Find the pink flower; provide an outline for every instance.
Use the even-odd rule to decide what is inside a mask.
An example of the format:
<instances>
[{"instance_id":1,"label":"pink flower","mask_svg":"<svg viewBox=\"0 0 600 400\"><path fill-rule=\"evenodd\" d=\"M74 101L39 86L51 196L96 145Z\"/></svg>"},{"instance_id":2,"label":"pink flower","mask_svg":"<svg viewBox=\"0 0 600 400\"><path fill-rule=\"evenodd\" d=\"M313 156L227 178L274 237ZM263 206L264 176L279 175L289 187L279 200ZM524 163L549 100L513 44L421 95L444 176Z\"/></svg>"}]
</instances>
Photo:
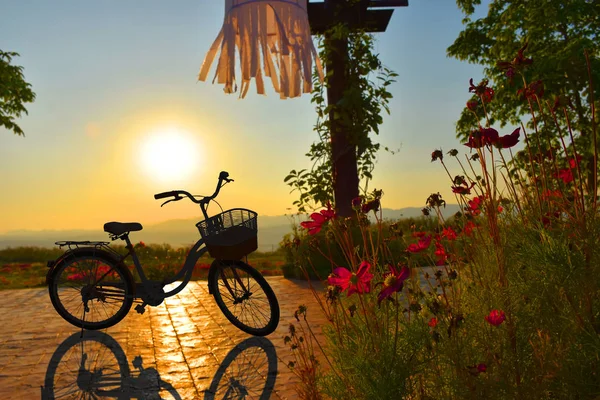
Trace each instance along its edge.
<instances>
[{"instance_id":1,"label":"pink flower","mask_svg":"<svg viewBox=\"0 0 600 400\"><path fill-rule=\"evenodd\" d=\"M428 323L428 327L429 326L433 328L435 328L437 326L438 322L437 318L433 317L432 317Z\"/></svg>"},{"instance_id":2,"label":"pink flower","mask_svg":"<svg viewBox=\"0 0 600 400\"><path fill-rule=\"evenodd\" d=\"M368 272L371 266L367 261L362 261L356 274L343 267L334 268L333 274L328 277L328 284L340 287L344 291L348 288L347 297L354 293L370 293L370 281L374 278L372 274Z\"/></svg>"},{"instance_id":3,"label":"pink flower","mask_svg":"<svg viewBox=\"0 0 600 400\"><path fill-rule=\"evenodd\" d=\"M431 236L425 236L421 238L420 238L417 244L413 243L408 246L407 251L411 252L412 253L418 253L428 248L431 242L432 238Z\"/></svg>"},{"instance_id":4,"label":"pink flower","mask_svg":"<svg viewBox=\"0 0 600 400\"><path fill-rule=\"evenodd\" d=\"M324 223L331 219L335 218L335 211L331 208L331 204L327 201L327 210L321 210L320 213L313 213L310 217L313 221L305 221L300 224L303 228L308 229L308 235L314 235L320 232Z\"/></svg>"},{"instance_id":5,"label":"pink flower","mask_svg":"<svg viewBox=\"0 0 600 400\"><path fill-rule=\"evenodd\" d=\"M407 266L403 266L399 272L392 264L388 264L390 271L384 275L383 289L378 296L378 304L380 304L382 300L392 295L393 293L401 291L403 287L403 283L410 275L410 271Z\"/></svg>"},{"instance_id":6,"label":"pink flower","mask_svg":"<svg viewBox=\"0 0 600 400\"><path fill-rule=\"evenodd\" d=\"M494 326L498 326L502 324L506 318L505 315L504 311L494 309L488 314L490 315L485 316L485 320L489 323Z\"/></svg>"}]
</instances>

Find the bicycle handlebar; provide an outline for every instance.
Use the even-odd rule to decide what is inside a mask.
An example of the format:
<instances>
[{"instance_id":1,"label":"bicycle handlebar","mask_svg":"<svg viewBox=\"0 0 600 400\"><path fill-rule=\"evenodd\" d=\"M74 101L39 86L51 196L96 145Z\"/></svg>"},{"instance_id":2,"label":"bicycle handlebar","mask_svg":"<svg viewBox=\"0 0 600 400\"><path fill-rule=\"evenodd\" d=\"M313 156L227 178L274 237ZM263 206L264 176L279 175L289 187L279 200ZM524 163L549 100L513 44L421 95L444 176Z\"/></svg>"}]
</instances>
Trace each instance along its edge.
<instances>
[{"instance_id":1,"label":"bicycle handlebar","mask_svg":"<svg viewBox=\"0 0 600 400\"><path fill-rule=\"evenodd\" d=\"M233 182L233 179L228 179L229 175L226 171L222 171L219 175L219 179L216 190L212 196L206 196L199 200L195 199L189 192L181 190L177 190L155 194L154 197L156 200L161 199L169 197L174 197L174 199L168 201L181 199L180 195L186 196L195 203L200 204L206 204L217 196L222 186L223 181L229 182Z\"/></svg>"}]
</instances>

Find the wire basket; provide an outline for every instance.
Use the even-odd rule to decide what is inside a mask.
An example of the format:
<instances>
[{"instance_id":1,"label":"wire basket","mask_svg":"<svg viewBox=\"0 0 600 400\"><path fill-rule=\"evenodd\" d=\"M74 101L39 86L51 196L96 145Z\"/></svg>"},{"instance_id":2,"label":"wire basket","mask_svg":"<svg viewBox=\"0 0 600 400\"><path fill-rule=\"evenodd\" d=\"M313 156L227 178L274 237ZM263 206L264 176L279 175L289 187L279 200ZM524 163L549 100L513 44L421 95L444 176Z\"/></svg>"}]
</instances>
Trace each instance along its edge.
<instances>
[{"instance_id":1,"label":"wire basket","mask_svg":"<svg viewBox=\"0 0 600 400\"><path fill-rule=\"evenodd\" d=\"M234 260L238 260L258 249L257 236L257 213L247 209L237 208L228 210L196 224L211 256L217 259Z\"/></svg>"}]
</instances>

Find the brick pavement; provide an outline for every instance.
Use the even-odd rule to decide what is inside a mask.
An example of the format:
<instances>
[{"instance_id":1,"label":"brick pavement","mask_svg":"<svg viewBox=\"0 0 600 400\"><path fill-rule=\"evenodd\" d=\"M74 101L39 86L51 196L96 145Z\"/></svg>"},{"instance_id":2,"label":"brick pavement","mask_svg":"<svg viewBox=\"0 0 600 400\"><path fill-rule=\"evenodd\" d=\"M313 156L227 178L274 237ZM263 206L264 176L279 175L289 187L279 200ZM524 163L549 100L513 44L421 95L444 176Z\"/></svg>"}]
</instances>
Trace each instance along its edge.
<instances>
[{"instance_id":1,"label":"brick pavement","mask_svg":"<svg viewBox=\"0 0 600 400\"><path fill-rule=\"evenodd\" d=\"M56 387L62 387L63 394L77 390L77 378L83 346L89 364L104 367L102 373L104 377L114 376L122 393L135 398L158 399L196 399L223 398L226 389L248 390L248 398L295 399L294 385L298 380L285 365L292 359L289 347L282 342L290 323L295 321L293 314L300 302L308 305L313 325L318 329L324 320L306 282L286 279L282 277L267 277L268 281L277 295L281 311L279 328L265 339L255 339L234 327L222 314L207 289L206 281L191 282L180 294L167 299L159 307L148 307L142 316L132 309L127 317L117 325L101 332L92 334L84 333L84 342L79 339L79 331L62 319L52 307L46 288L0 291L0 399L40 399L47 379L52 379ZM62 358L51 361L55 353L62 353ZM217 390L217 396L213 397L208 389ZM135 377L122 380L122 375ZM159 391L159 381L165 382ZM88 382L95 377L87 376Z\"/></svg>"}]
</instances>

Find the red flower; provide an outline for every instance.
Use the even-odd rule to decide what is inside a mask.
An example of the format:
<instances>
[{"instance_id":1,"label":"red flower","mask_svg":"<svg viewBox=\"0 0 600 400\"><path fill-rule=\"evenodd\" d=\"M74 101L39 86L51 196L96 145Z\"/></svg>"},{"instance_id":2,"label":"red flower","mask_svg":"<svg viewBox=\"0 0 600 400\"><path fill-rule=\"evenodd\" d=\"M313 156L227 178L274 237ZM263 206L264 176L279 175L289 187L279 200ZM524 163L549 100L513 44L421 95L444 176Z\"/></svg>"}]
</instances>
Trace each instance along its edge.
<instances>
[{"instance_id":1,"label":"red flower","mask_svg":"<svg viewBox=\"0 0 600 400\"><path fill-rule=\"evenodd\" d=\"M425 236L426 236L427 233L425 232L413 232L412 235L413 237L417 238L421 238Z\"/></svg>"},{"instance_id":2,"label":"red flower","mask_svg":"<svg viewBox=\"0 0 600 400\"><path fill-rule=\"evenodd\" d=\"M474 111L475 111L478 105L478 102L475 100L469 100L468 102L467 100L466 106L469 110Z\"/></svg>"},{"instance_id":3,"label":"red flower","mask_svg":"<svg viewBox=\"0 0 600 400\"><path fill-rule=\"evenodd\" d=\"M465 146L472 148L479 148L483 147L484 144L480 136L479 131L474 131L469 137L468 141L469 142L465 143Z\"/></svg>"},{"instance_id":4,"label":"red flower","mask_svg":"<svg viewBox=\"0 0 600 400\"><path fill-rule=\"evenodd\" d=\"M558 211L552 212L554 213L549 212L545 213L543 217L542 215L542 222L544 226L545 227L549 227L547 226L551 224L551 218L558 219L560 218L561 214L561 212L557 210Z\"/></svg>"},{"instance_id":5,"label":"red flower","mask_svg":"<svg viewBox=\"0 0 600 400\"><path fill-rule=\"evenodd\" d=\"M364 213L368 213L369 211L373 211L377 212L379 210L380 204L380 203L379 199L374 199L362 205L362 212Z\"/></svg>"},{"instance_id":6,"label":"red flower","mask_svg":"<svg viewBox=\"0 0 600 400\"><path fill-rule=\"evenodd\" d=\"M567 168L559 170L558 174L554 175L559 178L566 184L571 183L574 179L573 174L571 169Z\"/></svg>"},{"instance_id":7,"label":"red flower","mask_svg":"<svg viewBox=\"0 0 600 400\"><path fill-rule=\"evenodd\" d=\"M536 97L540 98L543 96L544 92L543 82L539 79L538 81L531 83L525 87L518 90L517 94L525 97L526 98L534 100Z\"/></svg>"},{"instance_id":8,"label":"red flower","mask_svg":"<svg viewBox=\"0 0 600 400\"><path fill-rule=\"evenodd\" d=\"M477 227L476 226L472 221L468 221L465 225L463 229L464 234L468 236L471 236L473 229Z\"/></svg>"},{"instance_id":9,"label":"red flower","mask_svg":"<svg viewBox=\"0 0 600 400\"><path fill-rule=\"evenodd\" d=\"M562 198L562 194L560 190L555 190L553 191L549 189L546 189L542 194L542 199L548 201L554 201L553 198L558 199Z\"/></svg>"},{"instance_id":10,"label":"red flower","mask_svg":"<svg viewBox=\"0 0 600 400\"><path fill-rule=\"evenodd\" d=\"M401 291L403 287L403 283L410 275L410 271L407 266L403 266L399 272L392 264L388 264L390 271L384 275L383 287L382 291L378 294L378 305L383 300L391 296L393 293Z\"/></svg>"},{"instance_id":11,"label":"red flower","mask_svg":"<svg viewBox=\"0 0 600 400\"><path fill-rule=\"evenodd\" d=\"M484 373L487 371L487 367L486 364L482 363L481 363L477 365L468 366L467 369L470 374L474 376L478 376L480 373Z\"/></svg>"},{"instance_id":12,"label":"red flower","mask_svg":"<svg viewBox=\"0 0 600 400\"><path fill-rule=\"evenodd\" d=\"M436 249L434 253L434 255L438 258L436 262L436 266L441 266L445 265L448 258L448 256L443 246L439 240L436 240L435 245Z\"/></svg>"},{"instance_id":13,"label":"red flower","mask_svg":"<svg viewBox=\"0 0 600 400\"><path fill-rule=\"evenodd\" d=\"M489 315L485 316L485 320L489 323L494 326L498 326L502 324L506 318L505 315L504 311L494 309L494 310L491 311Z\"/></svg>"},{"instance_id":14,"label":"red flower","mask_svg":"<svg viewBox=\"0 0 600 400\"><path fill-rule=\"evenodd\" d=\"M469 138L467 143L465 145L471 148L480 148L486 145L491 145L496 143L499 139L499 133L495 129L491 128L479 128L481 129L472 132Z\"/></svg>"},{"instance_id":15,"label":"red flower","mask_svg":"<svg viewBox=\"0 0 600 400\"><path fill-rule=\"evenodd\" d=\"M409 245L407 249L407 251L411 252L412 253L418 253L423 251L427 249L429 246L431 242L432 238L431 236L425 236L421 238L420 238L417 244L414 243Z\"/></svg>"},{"instance_id":16,"label":"red flower","mask_svg":"<svg viewBox=\"0 0 600 400\"><path fill-rule=\"evenodd\" d=\"M331 207L331 205L328 201L327 206L328 208L325 210L321 210L320 213L313 213L310 217L313 221L305 221L300 224L303 228L308 229L308 234L314 235L320 232L324 223L333 218L335 218L335 211Z\"/></svg>"},{"instance_id":17,"label":"red flower","mask_svg":"<svg viewBox=\"0 0 600 400\"><path fill-rule=\"evenodd\" d=\"M343 267L334 268L333 274L328 277L328 284L340 287L344 291L348 288L347 297L354 293L370 293L370 281L374 278L372 274L368 272L371 266L368 262L364 261L359 266L357 273L353 273Z\"/></svg>"},{"instance_id":18,"label":"red flower","mask_svg":"<svg viewBox=\"0 0 600 400\"><path fill-rule=\"evenodd\" d=\"M456 239L457 238L457 234L456 233L451 226L448 228L444 228L442 232L442 236L446 237L448 240L452 241Z\"/></svg>"},{"instance_id":19,"label":"red flower","mask_svg":"<svg viewBox=\"0 0 600 400\"><path fill-rule=\"evenodd\" d=\"M521 70L522 66L526 66L532 64L533 60L530 58L525 58L523 53L526 48L528 44L526 43L522 48L518 50L517 56L510 62L505 61L501 61L497 63L497 67L502 70L506 70L506 75L511 83L514 76L516 70Z\"/></svg>"},{"instance_id":20,"label":"red flower","mask_svg":"<svg viewBox=\"0 0 600 400\"><path fill-rule=\"evenodd\" d=\"M472 77L469 82L470 84L469 92L474 93L481 98L483 102L490 102L492 99L494 94L494 90L486 85L490 82L486 79L482 80L476 87L473 83Z\"/></svg>"},{"instance_id":21,"label":"red flower","mask_svg":"<svg viewBox=\"0 0 600 400\"><path fill-rule=\"evenodd\" d=\"M435 328L437 326L438 322L437 318L433 317L432 317L428 323L429 326L433 328Z\"/></svg>"},{"instance_id":22,"label":"red flower","mask_svg":"<svg viewBox=\"0 0 600 400\"><path fill-rule=\"evenodd\" d=\"M498 138L498 140L493 144L498 148L510 148L514 146L519 142L520 132L520 128L517 128L510 134L505 135Z\"/></svg>"},{"instance_id":23,"label":"red flower","mask_svg":"<svg viewBox=\"0 0 600 400\"><path fill-rule=\"evenodd\" d=\"M579 163L582 159L582 156L578 155L575 156L577 157L569 160L569 165L571 169L576 169Z\"/></svg>"},{"instance_id":24,"label":"red flower","mask_svg":"<svg viewBox=\"0 0 600 400\"><path fill-rule=\"evenodd\" d=\"M478 196L468 201L468 204L465 211L469 212L473 215L476 216L480 214L481 212L481 204L485 197L483 196Z\"/></svg>"},{"instance_id":25,"label":"red flower","mask_svg":"<svg viewBox=\"0 0 600 400\"><path fill-rule=\"evenodd\" d=\"M480 128L482 139L484 144L490 144L490 145L494 143L498 140L499 136L499 135L498 131L493 128Z\"/></svg>"},{"instance_id":26,"label":"red flower","mask_svg":"<svg viewBox=\"0 0 600 400\"><path fill-rule=\"evenodd\" d=\"M463 195L467 195L471 193L471 190L475 185L474 181L469 187L465 181L463 184L459 185L452 186L451 188L453 192L459 194Z\"/></svg>"},{"instance_id":27,"label":"red flower","mask_svg":"<svg viewBox=\"0 0 600 400\"><path fill-rule=\"evenodd\" d=\"M500 205L498 205L498 209L497 207L498 213L502 213L503 211L503 207Z\"/></svg>"}]
</instances>

